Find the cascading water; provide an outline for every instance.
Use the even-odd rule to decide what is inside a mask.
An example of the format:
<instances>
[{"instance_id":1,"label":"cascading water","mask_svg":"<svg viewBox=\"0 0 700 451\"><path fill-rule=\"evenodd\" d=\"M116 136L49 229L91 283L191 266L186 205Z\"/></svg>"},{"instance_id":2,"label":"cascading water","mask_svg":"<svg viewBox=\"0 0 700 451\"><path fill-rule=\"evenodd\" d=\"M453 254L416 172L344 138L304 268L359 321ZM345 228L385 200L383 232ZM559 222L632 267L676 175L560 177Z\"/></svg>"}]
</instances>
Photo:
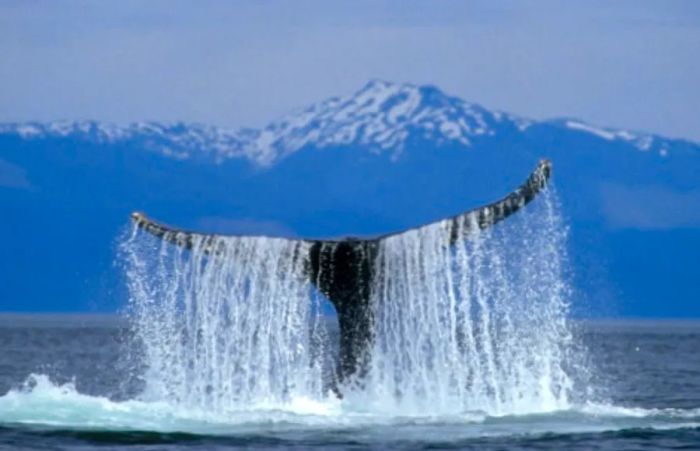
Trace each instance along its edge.
<instances>
[{"instance_id":1,"label":"cascading water","mask_svg":"<svg viewBox=\"0 0 700 451\"><path fill-rule=\"evenodd\" d=\"M570 407L575 378L569 373L581 370L573 350L573 337L567 321L568 285L564 282L563 267L564 229L556 212L552 194L547 194L540 202L501 225L476 233L454 246L447 246L452 221L445 221L382 240L377 264L379 275L373 294L375 338L371 368L365 389L377 409L386 408L404 413L454 413L479 410L490 414L529 413ZM474 223L469 230L479 230Z\"/></svg>"},{"instance_id":2,"label":"cascading water","mask_svg":"<svg viewBox=\"0 0 700 451\"><path fill-rule=\"evenodd\" d=\"M450 230L448 221L383 239L374 265L377 276L372 291L374 340L368 373L358 383L346 388L344 402L364 411L410 414L449 414L471 411L499 414L540 412L570 407L582 372L568 320L568 286L563 275L565 235L551 190L516 216L488 230L475 233L453 246L448 246ZM218 411L246 409L252 405L281 405L300 397L319 401L331 397L327 358L335 344L326 331L319 298L305 273L308 243L270 238L217 238L216 247L223 250L215 255L206 254L212 243L195 240L191 250L180 249L135 231L125 246L133 329L145 369L145 398Z\"/></svg>"},{"instance_id":3,"label":"cascading water","mask_svg":"<svg viewBox=\"0 0 700 451\"><path fill-rule=\"evenodd\" d=\"M196 241L190 251L162 243L148 249L135 235L125 247L128 260L128 278L131 298L130 313L134 334L142 353L142 360L146 369L144 397L150 400L162 400L209 410L224 411L257 404L276 405L284 403L295 396L318 398L322 396L322 359L318 357L324 340L317 309L313 309L309 285L303 273L304 243L280 239L233 237L217 238L218 254L207 255L203 240ZM318 344L316 350L309 349L312 343Z\"/></svg>"}]
</instances>

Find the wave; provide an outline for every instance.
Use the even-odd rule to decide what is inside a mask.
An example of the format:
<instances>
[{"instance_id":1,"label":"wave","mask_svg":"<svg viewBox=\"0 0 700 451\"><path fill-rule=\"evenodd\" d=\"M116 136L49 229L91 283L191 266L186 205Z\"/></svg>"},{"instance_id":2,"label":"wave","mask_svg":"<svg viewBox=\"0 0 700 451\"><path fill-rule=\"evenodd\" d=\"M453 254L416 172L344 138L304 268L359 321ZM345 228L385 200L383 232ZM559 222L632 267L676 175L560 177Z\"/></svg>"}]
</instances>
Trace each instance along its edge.
<instances>
[{"instance_id":1,"label":"wave","mask_svg":"<svg viewBox=\"0 0 700 451\"><path fill-rule=\"evenodd\" d=\"M661 430L691 428L700 428L700 408L690 409L625 407L601 403L587 403L560 410L517 415L490 415L477 411L448 415L406 415L401 412L373 411L333 397L319 401L306 398L292 399L283 404L260 403L235 410L213 412L181 407L164 402L153 402L136 399L117 401L78 392L73 384L54 384L47 375L31 374L21 387L10 391L0 398L0 423L5 427L33 428L47 431L151 432L157 434L187 434L198 436L281 436L292 434L311 434L348 433L371 442L387 438L387 433L403 440L428 441L448 441L479 437L510 436L526 436L546 434L580 434L642 429Z\"/></svg>"}]
</instances>

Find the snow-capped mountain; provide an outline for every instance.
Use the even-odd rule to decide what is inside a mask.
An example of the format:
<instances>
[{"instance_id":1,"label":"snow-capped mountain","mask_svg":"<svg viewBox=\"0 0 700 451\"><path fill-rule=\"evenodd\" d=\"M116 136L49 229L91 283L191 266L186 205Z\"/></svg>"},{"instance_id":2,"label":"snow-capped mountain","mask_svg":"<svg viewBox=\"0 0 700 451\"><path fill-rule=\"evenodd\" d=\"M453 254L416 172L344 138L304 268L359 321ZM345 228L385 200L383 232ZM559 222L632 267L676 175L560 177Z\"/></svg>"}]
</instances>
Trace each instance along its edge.
<instances>
[{"instance_id":1,"label":"snow-capped mountain","mask_svg":"<svg viewBox=\"0 0 700 451\"><path fill-rule=\"evenodd\" d=\"M268 166L303 148L358 147L377 153L387 152L396 160L411 140L421 139L436 147L447 145L472 147L474 140L485 139L501 134L524 132L534 125L560 127L606 140L627 143L642 151L655 151L664 156L668 154L671 140L649 134L598 127L574 119L542 121L538 122L503 112L491 110L446 94L432 86L419 86L373 80L353 94L343 97L333 97L299 110L272 122L261 129L242 128L238 129L183 123L139 122L123 126L93 121L0 124L0 134L14 134L26 139L71 138L99 143L140 142L142 147L179 160L206 155L218 162L233 158L245 158L261 166Z\"/></svg>"},{"instance_id":2,"label":"snow-capped mountain","mask_svg":"<svg viewBox=\"0 0 700 451\"><path fill-rule=\"evenodd\" d=\"M93 121L57 121L45 123L36 122L0 124L0 135L16 135L25 139L40 140L63 138L102 144L127 143L139 141L140 145L150 150L160 152L175 159L187 159L197 154L209 155L217 159L243 157L252 157L246 144L257 132L245 129L234 130L196 124L144 122L122 125Z\"/></svg>"},{"instance_id":3,"label":"snow-capped mountain","mask_svg":"<svg viewBox=\"0 0 700 451\"><path fill-rule=\"evenodd\" d=\"M376 152L389 151L396 155L402 151L410 138L418 136L430 140L436 145L452 142L469 146L472 138L487 135L493 135L503 128L525 129L531 122L512 115L487 110L482 107L445 94L435 87L372 81L355 93L346 97L335 97L313 105L274 122L263 129L255 142L255 146L276 148L278 156L288 154L310 145L319 148L343 146L360 146Z\"/></svg>"},{"instance_id":4,"label":"snow-capped mountain","mask_svg":"<svg viewBox=\"0 0 700 451\"><path fill-rule=\"evenodd\" d=\"M5 214L0 226L5 258L0 258L0 299L27 301L19 310L52 310L51 299L74 299L76 308L112 309L117 296L103 287L103 278L115 277L113 241L127 225L130 212L139 209L169 224L210 232L322 237L378 234L404 229L457 213L501 197L519 184L541 157L551 158L564 216L571 227L571 251L578 289L596 305L635 303L635 313L656 316L684 316L685 312L667 312L663 300L671 296L700 296L700 274L697 256L700 240L700 145L691 142L596 126L574 119L537 121L490 109L447 95L435 87L373 81L348 96L327 99L274 121L260 129L228 129L197 124L139 122L123 126L90 121L0 124L0 204Z\"/></svg>"}]
</instances>

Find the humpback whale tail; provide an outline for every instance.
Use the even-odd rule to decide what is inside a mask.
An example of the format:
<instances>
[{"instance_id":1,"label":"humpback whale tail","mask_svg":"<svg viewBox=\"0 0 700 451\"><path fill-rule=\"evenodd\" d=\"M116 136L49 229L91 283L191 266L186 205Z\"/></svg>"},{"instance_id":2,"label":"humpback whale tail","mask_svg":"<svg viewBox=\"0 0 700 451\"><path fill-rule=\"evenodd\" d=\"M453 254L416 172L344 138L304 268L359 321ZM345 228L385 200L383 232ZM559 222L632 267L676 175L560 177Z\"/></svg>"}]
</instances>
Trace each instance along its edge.
<instances>
[{"instance_id":1,"label":"humpback whale tail","mask_svg":"<svg viewBox=\"0 0 700 451\"><path fill-rule=\"evenodd\" d=\"M307 253L304 257L304 271L309 280L334 306L337 313L340 333L339 356L337 375L340 382L348 381L352 377L362 377L367 371L371 349L373 324L371 301L371 293L374 281L378 277L376 261L381 241L409 231L395 233L362 239L352 238L329 240L301 240ZM438 221L449 231L445 245L449 246L479 230L488 228L518 211L534 199L546 185L551 173L551 162L543 159L523 184L503 198L490 204ZM139 228L171 244L189 249L196 248L210 254L222 253L224 244L217 236L176 229L150 219L142 213L134 212L131 218ZM416 228L431 227L434 223Z\"/></svg>"}]
</instances>

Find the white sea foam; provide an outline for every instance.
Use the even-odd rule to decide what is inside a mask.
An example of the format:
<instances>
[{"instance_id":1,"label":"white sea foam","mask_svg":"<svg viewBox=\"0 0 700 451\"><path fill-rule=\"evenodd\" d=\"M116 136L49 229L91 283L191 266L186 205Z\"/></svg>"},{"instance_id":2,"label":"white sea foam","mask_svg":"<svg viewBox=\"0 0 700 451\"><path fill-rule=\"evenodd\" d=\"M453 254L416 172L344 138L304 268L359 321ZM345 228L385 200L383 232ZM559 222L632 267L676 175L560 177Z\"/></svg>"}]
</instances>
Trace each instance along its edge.
<instances>
[{"instance_id":1,"label":"white sea foam","mask_svg":"<svg viewBox=\"0 0 700 451\"><path fill-rule=\"evenodd\" d=\"M100 397L78 393L72 384L61 385L53 384L46 375L31 375L23 387L11 391L0 397L0 424L86 430L181 432L208 435L231 435L293 431L326 433L331 430L354 433L357 440L375 443L398 435L405 440L448 442L473 437L559 433L564 434L611 431L634 428L646 428L662 430L700 427L700 409L642 409L590 403L555 412L494 417L474 412L455 415L442 415L404 416L397 413L393 415L358 411L346 402L330 398L320 401L305 399L294 399L283 405L250 405L245 410L222 412L188 408L164 402L148 402L133 400L119 402Z\"/></svg>"}]
</instances>

